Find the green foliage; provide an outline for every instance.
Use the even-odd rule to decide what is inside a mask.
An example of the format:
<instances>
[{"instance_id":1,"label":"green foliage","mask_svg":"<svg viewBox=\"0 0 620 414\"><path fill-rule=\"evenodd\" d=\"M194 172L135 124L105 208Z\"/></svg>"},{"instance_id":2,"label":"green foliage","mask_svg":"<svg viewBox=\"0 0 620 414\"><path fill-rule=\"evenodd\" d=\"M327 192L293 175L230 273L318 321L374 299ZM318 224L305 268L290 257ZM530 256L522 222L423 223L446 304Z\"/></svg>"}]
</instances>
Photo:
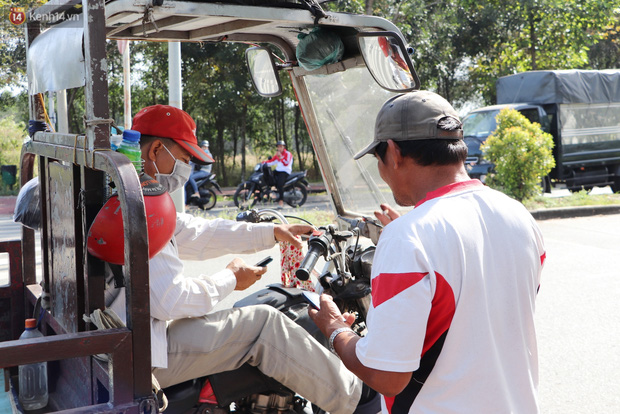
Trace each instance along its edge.
<instances>
[{"instance_id":1,"label":"green foliage","mask_svg":"<svg viewBox=\"0 0 620 414\"><path fill-rule=\"evenodd\" d=\"M540 192L540 182L551 170L556 165L551 151L554 145L552 136L542 131L539 124L531 122L516 110L512 109L503 109L497 116L497 129L487 139L481 148L488 160L495 164L494 172L487 177L487 184L502 191L520 201L530 198Z\"/></svg>"},{"instance_id":2,"label":"green foliage","mask_svg":"<svg viewBox=\"0 0 620 414\"><path fill-rule=\"evenodd\" d=\"M525 206L529 211L539 210L547 208L557 208L583 206L620 205L620 194L592 194L584 189L580 191L563 197L547 197L543 195L536 196L523 202Z\"/></svg>"},{"instance_id":3,"label":"green foliage","mask_svg":"<svg viewBox=\"0 0 620 414\"><path fill-rule=\"evenodd\" d=\"M487 0L447 0L442 2L422 0L339 0L321 4L327 10L372 14L386 18L398 27L414 50L412 57L424 89L431 89L446 97L457 109L467 103L489 104L495 101L495 81L501 76L531 69L559 69L568 68L603 69L619 67L620 0ZM199 138L209 139L218 164L213 167L223 185L235 185L250 172L253 165L244 156L264 158L273 154L273 141L284 139L295 158L295 169L316 168L316 160L287 75L281 70L284 95L274 98L261 98L254 91L242 57L245 45L198 43L182 43L184 108L196 119ZM168 47L164 42L131 42L131 75L133 112L147 105L168 103ZM13 26L7 20L8 8L15 5L29 7L43 0L15 2L0 0L0 10L5 17L0 22L0 79L12 92L25 86L25 51L23 26ZM123 125L123 97L121 57L113 40L107 44L110 116ZM84 95L82 87L68 91L69 129L72 133L83 133ZM27 94L12 97L5 94L0 95L0 117L10 114L16 122L28 122ZM232 165L231 173L225 166Z\"/></svg>"},{"instance_id":4,"label":"green foliage","mask_svg":"<svg viewBox=\"0 0 620 414\"><path fill-rule=\"evenodd\" d=\"M0 119L0 165L18 165L18 174L17 179L19 179L19 172L20 158L23 139L28 134L25 130L25 125L21 123L16 123L11 117L7 117ZM9 194L16 194L19 187L19 182L10 190L0 177L0 194L4 195Z\"/></svg>"},{"instance_id":5,"label":"green foliage","mask_svg":"<svg viewBox=\"0 0 620 414\"><path fill-rule=\"evenodd\" d=\"M483 3L475 0L462 1L464 18L470 22L466 34L469 39L468 56L473 60L469 74L474 85L482 94L487 103L493 103L495 92L495 82L498 77L529 70L562 69L591 69L588 54L591 47L604 38L606 30L620 15L620 0L601 1L597 0L521 0L517 1L491 0ZM597 54L593 53L592 58L597 59Z\"/></svg>"},{"instance_id":6,"label":"green foliage","mask_svg":"<svg viewBox=\"0 0 620 414\"><path fill-rule=\"evenodd\" d=\"M24 124L15 122L12 118L0 118L0 165L19 165L22 143L25 136L27 136L27 132Z\"/></svg>"}]
</instances>

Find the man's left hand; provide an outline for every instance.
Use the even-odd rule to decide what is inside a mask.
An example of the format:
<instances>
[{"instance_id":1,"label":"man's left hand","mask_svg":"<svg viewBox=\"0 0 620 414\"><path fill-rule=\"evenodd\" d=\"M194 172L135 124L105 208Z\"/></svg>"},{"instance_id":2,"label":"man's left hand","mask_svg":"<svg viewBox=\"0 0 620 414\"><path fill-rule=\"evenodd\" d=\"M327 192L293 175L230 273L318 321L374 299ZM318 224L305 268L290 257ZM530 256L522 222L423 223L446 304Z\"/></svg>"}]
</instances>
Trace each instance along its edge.
<instances>
[{"instance_id":1,"label":"man's left hand","mask_svg":"<svg viewBox=\"0 0 620 414\"><path fill-rule=\"evenodd\" d=\"M301 250L302 244L298 236L305 234L310 234L315 230L312 226L304 224L280 224L274 226L274 236L276 241L281 242L289 242L297 248Z\"/></svg>"}]
</instances>

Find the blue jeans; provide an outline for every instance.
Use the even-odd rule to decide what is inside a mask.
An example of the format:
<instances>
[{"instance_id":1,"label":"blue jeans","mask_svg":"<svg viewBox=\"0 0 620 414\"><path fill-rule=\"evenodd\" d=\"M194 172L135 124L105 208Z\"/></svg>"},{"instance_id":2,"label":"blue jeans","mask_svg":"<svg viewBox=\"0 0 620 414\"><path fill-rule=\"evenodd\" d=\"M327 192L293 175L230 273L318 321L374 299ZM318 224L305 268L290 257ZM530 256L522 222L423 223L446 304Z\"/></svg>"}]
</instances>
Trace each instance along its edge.
<instances>
[{"instance_id":1,"label":"blue jeans","mask_svg":"<svg viewBox=\"0 0 620 414\"><path fill-rule=\"evenodd\" d=\"M189 178L188 183L193 191L191 193L187 192L186 193L186 204L192 194L198 193L198 187L196 181L206 177L211 173L201 170L200 171L196 171L191 174Z\"/></svg>"}]
</instances>

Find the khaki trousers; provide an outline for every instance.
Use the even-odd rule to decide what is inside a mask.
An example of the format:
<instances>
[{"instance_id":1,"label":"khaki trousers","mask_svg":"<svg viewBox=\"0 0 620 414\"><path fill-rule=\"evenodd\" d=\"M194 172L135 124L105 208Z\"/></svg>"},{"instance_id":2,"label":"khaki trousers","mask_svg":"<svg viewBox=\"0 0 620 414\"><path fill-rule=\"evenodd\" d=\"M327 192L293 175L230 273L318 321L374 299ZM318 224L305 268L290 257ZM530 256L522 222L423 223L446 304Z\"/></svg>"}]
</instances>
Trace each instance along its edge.
<instances>
[{"instance_id":1,"label":"khaki trousers","mask_svg":"<svg viewBox=\"0 0 620 414\"><path fill-rule=\"evenodd\" d=\"M273 378L331 414L350 414L355 410L361 394L361 381L341 363L340 359L322 346L302 328L276 309L266 305L229 309L197 318L188 318L172 321L168 328L168 369L155 368L153 372L163 388L195 378L235 369L246 363L257 367L266 375Z\"/></svg>"}]
</instances>

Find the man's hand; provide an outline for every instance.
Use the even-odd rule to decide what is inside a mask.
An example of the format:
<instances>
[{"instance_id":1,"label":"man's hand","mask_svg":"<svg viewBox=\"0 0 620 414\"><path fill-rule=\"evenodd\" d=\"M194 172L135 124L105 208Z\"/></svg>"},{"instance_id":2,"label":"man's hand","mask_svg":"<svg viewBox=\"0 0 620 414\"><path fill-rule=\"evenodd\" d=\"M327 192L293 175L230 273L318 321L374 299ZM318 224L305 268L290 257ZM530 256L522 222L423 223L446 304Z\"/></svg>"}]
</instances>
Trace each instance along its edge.
<instances>
[{"instance_id":1,"label":"man's hand","mask_svg":"<svg viewBox=\"0 0 620 414\"><path fill-rule=\"evenodd\" d=\"M296 248L301 249L302 245L301 241L297 236L304 234L310 234L314 229L312 226L304 224L280 224L274 226L274 236L276 241L281 242L288 242L295 246Z\"/></svg>"},{"instance_id":2,"label":"man's hand","mask_svg":"<svg viewBox=\"0 0 620 414\"><path fill-rule=\"evenodd\" d=\"M237 280L235 290L245 290L259 280L263 274L267 271L267 267L260 267L247 265L241 258L236 258L228 264L226 268L231 270Z\"/></svg>"},{"instance_id":3,"label":"man's hand","mask_svg":"<svg viewBox=\"0 0 620 414\"><path fill-rule=\"evenodd\" d=\"M412 372L398 372L382 371L367 367L361 363L356 354L356 345L360 338L356 335L343 333L337 336L334 344L337 353L346 367L357 376L365 383L373 389L382 394L389 397L393 397L401 393L411 379ZM324 294L320 296L320 310L309 309L308 314L325 336L329 338L332 332L339 328L349 327L355 321L355 316L347 313L341 314L337 306L329 295Z\"/></svg>"},{"instance_id":4,"label":"man's hand","mask_svg":"<svg viewBox=\"0 0 620 414\"><path fill-rule=\"evenodd\" d=\"M374 214L375 216L384 226L388 224L399 217L401 215L388 204L383 203L379 205L382 211L375 211Z\"/></svg>"},{"instance_id":5,"label":"man's hand","mask_svg":"<svg viewBox=\"0 0 620 414\"><path fill-rule=\"evenodd\" d=\"M320 310L312 309L308 310L309 315L325 336L328 338L335 329L346 327L350 327L355 320L355 315L347 313L342 314L337 306L334 302L332 297L323 293L320 297Z\"/></svg>"}]
</instances>

